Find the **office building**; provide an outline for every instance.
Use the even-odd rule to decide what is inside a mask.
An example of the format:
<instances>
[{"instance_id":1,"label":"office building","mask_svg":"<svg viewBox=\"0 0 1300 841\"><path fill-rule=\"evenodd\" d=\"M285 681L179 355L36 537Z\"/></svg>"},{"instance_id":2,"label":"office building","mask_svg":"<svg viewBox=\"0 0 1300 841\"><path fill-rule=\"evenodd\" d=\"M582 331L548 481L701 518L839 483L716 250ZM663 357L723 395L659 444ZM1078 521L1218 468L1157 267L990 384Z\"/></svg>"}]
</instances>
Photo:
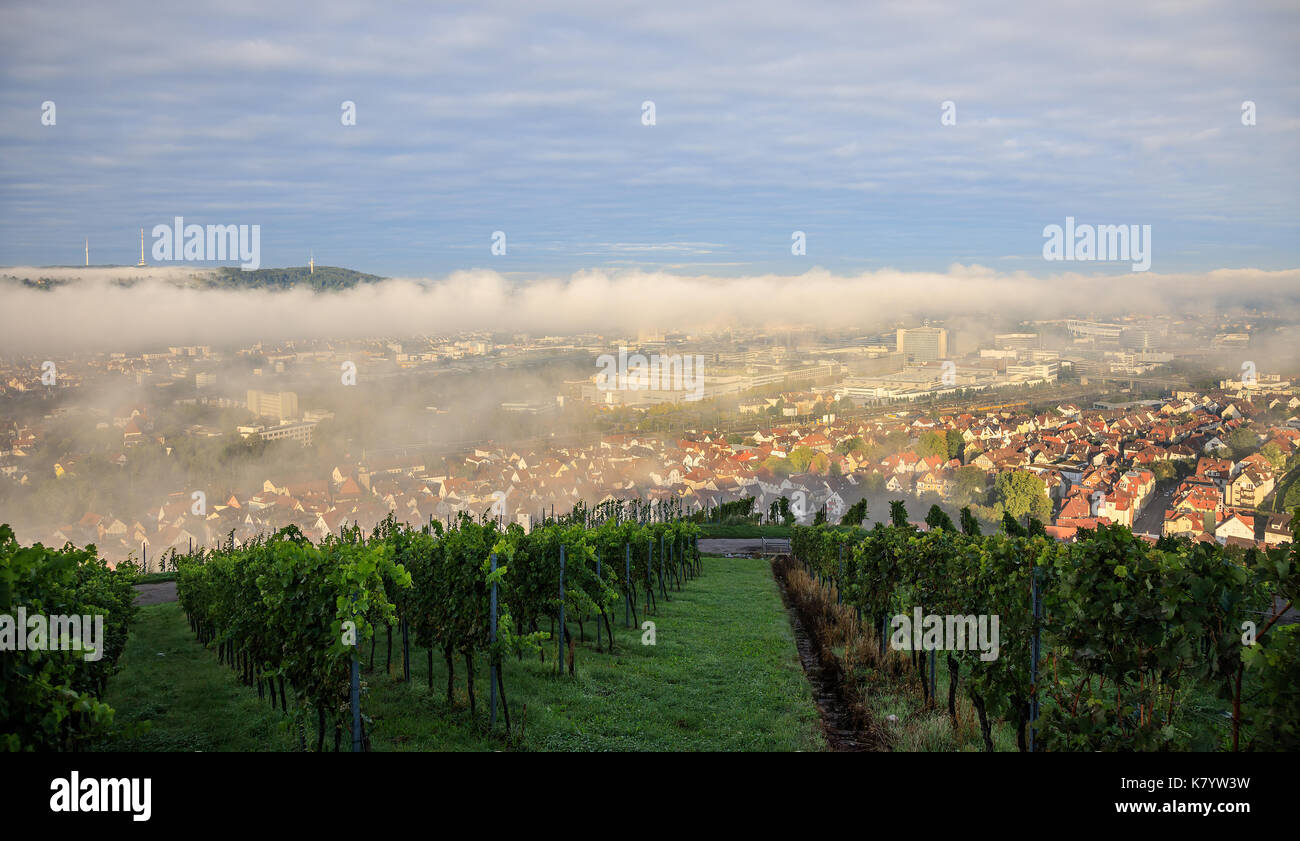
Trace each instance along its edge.
<instances>
[{"instance_id":1,"label":"office building","mask_svg":"<svg viewBox=\"0 0 1300 841\"><path fill-rule=\"evenodd\" d=\"M896 350L903 355L905 361L911 363L919 363L940 361L948 358L948 331L942 328L919 327L917 328L899 328L896 332Z\"/></svg>"}]
</instances>

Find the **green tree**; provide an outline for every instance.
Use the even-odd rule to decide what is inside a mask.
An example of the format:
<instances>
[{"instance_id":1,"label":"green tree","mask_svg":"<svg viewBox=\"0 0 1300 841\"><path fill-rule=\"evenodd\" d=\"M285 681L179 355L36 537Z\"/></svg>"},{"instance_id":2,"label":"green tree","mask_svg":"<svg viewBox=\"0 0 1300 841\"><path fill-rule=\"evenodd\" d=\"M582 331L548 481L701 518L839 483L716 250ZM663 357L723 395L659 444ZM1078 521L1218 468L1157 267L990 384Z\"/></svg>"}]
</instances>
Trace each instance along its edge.
<instances>
[{"instance_id":1,"label":"green tree","mask_svg":"<svg viewBox=\"0 0 1300 841\"><path fill-rule=\"evenodd\" d=\"M1239 460L1253 453L1258 446L1258 436L1252 431L1244 427L1239 427L1230 434L1226 442L1230 448L1234 458Z\"/></svg>"},{"instance_id":2,"label":"green tree","mask_svg":"<svg viewBox=\"0 0 1300 841\"><path fill-rule=\"evenodd\" d=\"M868 504L865 497L849 507L841 518L840 525L851 526L860 526L868 515Z\"/></svg>"},{"instance_id":3,"label":"green tree","mask_svg":"<svg viewBox=\"0 0 1300 841\"><path fill-rule=\"evenodd\" d=\"M885 436L885 440L883 446L883 455L885 456L900 452L908 447L910 436L906 431L897 429L891 431Z\"/></svg>"},{"instance_id":4,"label":"green tree","mask_svg":"<svg viewBox=\"0 0 1300 841\"><path fill-rule=\"evenodd\" d=\"M1281 470L1285 464L1285 456L1276 443L1269 442L1260 450L1260 454L1266 458L1275 470Z\"/></svg>"},{"instance_id":5,"label":"green tree","mask_svg":"<svg viewBox=\"0 0 1300 841\"><path fill-rule=\"evenodd\" d=\"M954 494L960 503L967 504L974 502L983 502L987 487L987 474L982 468L971 465L964 465L956 470Z\"/></svg>"},{"instance_id":6,"label":"green tree","mask_svg":"<svg viewBox=\"0 0 1300 841\"><path fill-rule=\"evenodd\" d=\"M805 472L809 467L815 456L814 452L810 447L804 446L799 446L789 453L788 458L792 472L797 473Z\"/></svg>"},{"instance_id":7,"label":"green tree","mask_svg":"<svg viewBox=\"0 0 1300 841\"><path fill-rule=\"evenodd\" d=\"M854 436L839 443L836 447L836 451L843 455L848 455L856 451L860 451L865 449L865 445L862 438L858 436Z\"/></svg>"},{"instance_id":8,"label":"green tree","mask_svg":"<svg viewBox=\"0 0 1300 841\"><path fill-rule=\"evenodd\" d=\"M1046 487L1043 481L1033 474L1023 471L1008 471L997 474L994 485L994 495L996 503L1007 514L1018 521L1028 514L1046 521L1052 513L1052 503L1046 493Z\"/></svg>"},{"instance_id":9,"label":"green tree","mask_svg":"<svg viewBox=\"0 0 1300 841\"><path fill-rule=\"evenodd\" d=\"M933 431L926 431L921 436L917 448L917 454L924 458L937 455L946 459L948 452L948 444L946 436L941 433Z\"/></svg>"},{"instance_id":10,"label":"green tree","mask_svg":"<svg viewBox=\"0 0 1300 841\"><path fill-rule=\"evenodd\" d=\"M955 429L951 429L946 432L947 448L947 457L951 459L960 457L965 445L964 439L961 432Z\"/></svg>"},{"instance_id":11,"label":"green tree","mask_svg":"<svg viewBox=\"0 0 1300 841\"><path fill-rule=\"evenodd\" d=\"M942 528L950 532L956 531L949 515L945 512L936 504L931 506L925 520L928 526L932 529Z\"/></svg>"},{"instance_id":12,"label":"green tree","mask_svg":"<svg viewBox=\"0 0 1300 841\"><path fill-rule=\"evenodd\" d=\"M1013 517L1010 513L1004 511L1002 518L1002 530L1004 534L1010 537L1027 537L1029 534L1025 527L1021 526L1017 518Z\"/></svg>"}]
</instances>

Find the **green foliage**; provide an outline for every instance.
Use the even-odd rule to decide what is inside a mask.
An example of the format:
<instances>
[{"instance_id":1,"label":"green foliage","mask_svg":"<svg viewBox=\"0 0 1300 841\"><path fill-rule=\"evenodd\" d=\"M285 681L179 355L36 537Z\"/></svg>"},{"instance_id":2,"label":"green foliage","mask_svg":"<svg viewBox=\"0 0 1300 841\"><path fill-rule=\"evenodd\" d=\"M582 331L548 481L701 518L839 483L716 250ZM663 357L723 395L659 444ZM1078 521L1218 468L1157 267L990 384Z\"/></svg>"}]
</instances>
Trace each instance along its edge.
<instances>
[{"instance_id":1,"label":"green foliage","mask_svg":"<svg viewBox=\"0 0 1300 841\"><path fill-rule=\"evenodd\" d=\"M815 455L814 451L808 446L800 446L795 448L789 453L787 458L790 468L793 473L801 473L808 470L812 462Z\"/></svg>"},{"instance_id":2,"label":"green foliage","mask_svg":"<svg viewBox=\"0 0 1300 841\"><path fill-rule=\"evenodd\" d=\"M845 526L860 526L866 519L869 513L867 499L863 498L849 507L842 516L840 520L840 525Z\"/></svg>"},{"instance_id":3,"label":"green foliage","mask_svg":"<svg viewBox=\"0 0 1300 841\"><path fill-rule=\"evenodd\" d=\"M755 498L751 496L746 496L742 498L722 503L710 509L706 512L698 512L697 522L725 523L736 524L751 522L754 515Z\"/></svg>"},{"instance_id":4,"label":"green foliage","mask_svg":"<svg viewBox=\"0 0 1300 841\"><path fill-rule=\"evenodd\" d=\"M1245 427L1239 427L1229 434L1226 441L1235 459L1239 460L1255 452L1259 445L1259 437L1255 432Z\"/></svg>"},{"instance_id":5,"label":"green foliage","mask_svg":"<svg viewBox=\"0 0 1300 841\"><path fill-rule=\"evenodd\" d=\"M964 450L965 442L962 434L959 430L953 429L949 429L946 434L947 454L947 459L959 458Z\"/></svg>"},{"instance_id":6,"label":"green foliage","mask_svg":"<svg viewBox=\"0 0 1300 841\"><path fill-rule=\"evenodd\" d=\"M977 503L983 502L987 491L987 473L982 468L972 465L964 465L955 472L955 480L954 495L956 499L964 504Z\"/></svg>"},{"instance_id":7,"label":"green foliage","mask_svg":"<svg viewBox=\"0 0 1300 841\"><path fill-rule=\"evenodd\" d=\"M840 442L834 449L842 455L849 455L855 452L864 452L866 449L866 445L861 437L857 436L853 436Z\"/></svg>"},{"instance_id":8,"label":"green foliage","mask_svg":"<svg viewBox=\"0 0 1300 841\"><path fill-rule=\"evenodd\" d=\"M788 497L782 496L778 500L774 500L769 507L769 514L768 523L775 523L779 519L781 524L788 527L793 525L796 519L791 509L790 501Z\"/></svg>"},{"instance_id":9,"label":"green foliage","mask_svg":"<svg viewBox=\"0 0 1300 841\"><path fill-rule=\"evenodd\" d=\"M1010 722L1024 751L1034 697L1040 702L1036 749L1060 750L1297 750L1300 737L1300 626L1276 626L1274 605L1293 604L1300 590L1296 544L1242 554L1211 544L1166 540L1152 547L1120 525L1082 531L1074 544L1057 543L1043 536L1041 524L1031 519L1029 532L1008 517L1008 534L981 537L969 509L962 509L963 534L931 521L932 531L922 534L903 523L868 531L795 526L791 550L813 573L834 577L836 552L844 546L845 566L840 588L846 602L861 609L866 627L879 629L895 613L910 614L914 606L939 615L999 617L999 650L996 659L984 660L977 649L952 652L965 691L981 714ZM1232 710L1230 735L1196 717L1205 697L1216 696ZM1031 645L1036 629L1042 641L1037 686L1031 681ZM1036 621L1032 596L1035 579L1043 610Z\"/></svg>"},{"instance_id":10,"label":"green foliage","mask_svg":"<svg viewBox=\"0 0 1300 841\"><path fill-rule=\"evenodd\" d=\"M994 495L997 503L1003 511L1018 521L1028 514L1041 520L1049 520L1052 513L1052 503L1046 492L1044 481L1033 474L1025 471L1007 471L997 474L994 485Z\"/></svg>"},{"instance_id":11,"label":"green foliage","mask_svg":"<svg viewBox=\"0 0 1300 841\"><path fill-rule=\"evenodd\" d=\"M1026 528L1020 525L1019 521L1008 512L1004 512L1002 518L1001 527L1004 534L1011 537L1025 537L1029 536Z\"/></svg>"},{"instance_id":12,"label":"green foliage","mask_svg":"<svg viewBox=\"0 0 1300 841\"><path fill-rule=\"evenodd\" d=\"M1275 626L1267 643L1248 648L1244 653L1245 666L1259 675L1255 697L1248 712L1255 729L1255 740L1250 747L1254 750L1295 752L1300 749L1300 623L1279 627Z\"/></svg>"},{"instance_id":13,"label":"green foliage","mask_svg":"<svg viewBox=\"0 0 1300 841\"><path fill-rule=\"evenodd\" d=\"M392 623L396 609L389 593L411 586L411 575L394 561L392 547L382 539L365 541L356 528L339 537L331 536L317 546L309 541L292 525L264 540L260 539L238 549L231 546L183 559L178 565L177 598L201 640L220 649L225 660L247 664L256 677L279 677L293 687L299 716L311 709L340 711L346 704L351 661L357 644L373 636L375 623ZM355 642L344 632L355 625Z\"/></svg>"},{"instance_id":14,"label":"green foliage","mask_svg":"<svg viewBox=\"0 0 1300 841\"><path fill-rule=\"evenodd\" d=\"M484 651L492 664L537 649L550 634L539 629L541 621L565 616L574 620L607 615L615 603L672 576L679 581L699 566L694 543L700 526L680 518L679 500L655 504L601 505L593 512L582 506L527 533L515 523L502 531L494 521L476 522L464 513L450 529L434 522L417 529L398 524L391 515L366 538L355 528L313 546L293 527L239 549L230 546L180 562L177 597L200 638L240 664L251 663L256 678L280 677L293 687L299 717L314 708L339 720L348 703L350 662L355 653L344 622L356 623L355 645L373 639L377 626L406 623L418 646L441 649L449 666L457 653L468 663ZM491 633L490 592L498 585L498 622L495 642ZM625 559L630 551L632 580L624 580Z\"/></svg>"},{"instance_id":15,"label":"green foliage","mask_svg":"<svg viewBox=\"0 0 1300 841\"><path fill-rule=\"evenodd\" d=\"M1177 477L1177 470L1175 466L1171 461L1165 460L1161 460L1153 463L1152 468L1153 473L1157 481L1171 481Z\"/></svg>"},{"instance_id":16,"label":"green foliage","mask_svg":"<svg viewBox=\"0 0 1300 841\"><path fill-rule=\"evenodd\" d=\"M358 285L379 282L384 278L344 268L317 266L312 272L306 267L270 268L251 270L245 270L235 267L222 267L218 269L216 275L206 280L208 286L217 288L254 289L289 289L301 286L307 287L315 291L332 291L352 288Z\"/></svg>"},{"instance_id":17,"label":"green foliage","mask_svg":"<svg viewBox=\"0 0 1300 841\"><path fill-rule=\"evenodd\" d=\"M945 529L951 532L956 530L948 514L935 503L930 509L926 516L925 521L931 529Z\"/></svg>"},{"instance_id":18,"label":"green foliage","mask_svg":"<svg viewBox=\"0 0 1300 841\"><path fill-rule=\"evenodd\" d=\"M64 650L6 650L0 658L0 751L71 750L86 747L117 731L112 708L101 701L107 679L116 669L135 613L133 584L137 570L129 564L110 570L92 545L79 550L69 545L55 551L38 544L28 547L19 546L9 525L0 525L0 613L15 624L20 607L27 616L102 617L102 657L86 660L86 646ZM88 646L92 630L82 628L82 645ZM26 635L28 628L11 627L5 633ZM46 644L52 648L54 628L49 627ZM16 636L6 641L6 648L16 641Z\"/></svg>"},{"instance_id":19,"label":"green foliage","mask_svg":"<svg viewBox=\"0 0 1300 841\"><path fill-rule=\"evenodd\" d=\"M918 456L925 457L936 455L947 459L949 450L947 437L944 433L932 431L925 431L920 438L916 449Z\"/></svg>"}]
</instances>

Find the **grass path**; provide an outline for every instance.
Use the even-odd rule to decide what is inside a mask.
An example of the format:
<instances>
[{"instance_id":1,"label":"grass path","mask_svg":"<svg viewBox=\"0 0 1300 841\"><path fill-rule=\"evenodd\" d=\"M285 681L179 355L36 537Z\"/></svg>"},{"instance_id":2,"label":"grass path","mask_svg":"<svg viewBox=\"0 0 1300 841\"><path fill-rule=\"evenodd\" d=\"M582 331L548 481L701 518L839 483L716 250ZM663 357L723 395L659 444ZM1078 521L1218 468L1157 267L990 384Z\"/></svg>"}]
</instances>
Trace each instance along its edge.
<instances>
[{"instance_id":1,"label":"grass path","mask_svg":"<svg viewBox=\"0 0 1300 841\"><path fill-rule=\"evenodd\" d=\"M810 689L799 663L790 625L766 560L705 558L705 576L690 582L655 614L656 645L641 645L642 630L622 628L622 608L615 611L615 654L597 653L590 638L594 624L587 622L587 644L578 648L576 676L555 676L554 643L547 644L545 664L535 656L505 663L504 677L516 736L510 743L487 732L487 669L481 659L476 667L477 716L469 714L463 660L456 661L456 688L451 706L445 700L446 672L439 652L434 659L432 692L428 689L427 652L411 647L412 681L403 684L385 670L385 631L379 631L375 670L362 675L370 690L362 708L373 721L370 731L374 750L811 750L826 748ZM196 643L175 603L143 607L124 658L124 671L111 680L108 700L123 721L153 720L149 733L113 744L113 750L288 750L295 742L282 717ZM400 673L400 643L395 634L393 672ZM309 742L314 742L315 724L309 726Z\"/></svg>"},{"instance_id":2,"label":"grass path","mask_svg":"<svg viewBox=\"0 0 1300 841\"><path fill-rule=\"evenodd\" d=\"M239 751L292 749L294 740L282 723L286 717L271 711L268 702L259 700L256 690L238 684L230 670L218 664L215 652L204 649L196 640L176 602L140 607L121 661L123 670L109 679L106 701L115 709L117 721L129 724L152 721L149 731L135 737L122 739L104 747L110 750L137 751Z\"/></svg>"}]
</instances>

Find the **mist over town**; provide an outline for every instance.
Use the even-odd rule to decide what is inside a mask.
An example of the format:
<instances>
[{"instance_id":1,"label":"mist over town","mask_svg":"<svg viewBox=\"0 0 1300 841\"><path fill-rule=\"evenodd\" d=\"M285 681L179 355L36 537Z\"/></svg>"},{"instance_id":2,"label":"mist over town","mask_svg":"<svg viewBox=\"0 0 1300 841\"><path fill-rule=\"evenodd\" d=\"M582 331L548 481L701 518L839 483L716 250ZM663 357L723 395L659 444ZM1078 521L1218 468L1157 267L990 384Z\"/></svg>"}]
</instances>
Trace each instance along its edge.
<instances>
[{"instance_id":1,"label":"mist over town","mask_svg":"<svg viewBox=\"0 0 1300 841\"><path fill-rule=\"evenodd\" d=\"M237 288L219 272L162 267L6 269L5 296L23 316L4 337L3 396L7 409L4 501L19 532L47 542L95 543L112 557L137 559L266 534L292 524L321 539L348 522L371 528L391 515L413 524L486 513L527 526L547 512L620 499L678 499L699 512L752 497L756 512L798 494L807 520L826 503L841 509L866 497L875 520L884 518L890 493L956 512L968 504L995 524L1009 503L998 477L1023 471L1042 485L1035 509L1066 537L1081 523L1122 522L1156 538L1173 530L1265 542L1270 522L1282 534L1287 514L1267 514L1296 445L1297 273L1223 269L1201 276L1143 274L1138 284L1113 276L1032 276L956 266L944 274L884 271L849 278L814 269L802 275L725 278L598 270L527 282L476 269L440 279L387 279L344 272L339 288L317 289L315 264L295 270L289 287ZM1178 520L1189 485L1224 454L1230 457L1210 523ZM699 382L676 380L627 382L627 357L699 360ZM1230 481L1255 475L1247 527ZM601 376L618 357L623 379ZM1068 283L1093 295L1061 296Z\"/></svg>"}]
</instances>

